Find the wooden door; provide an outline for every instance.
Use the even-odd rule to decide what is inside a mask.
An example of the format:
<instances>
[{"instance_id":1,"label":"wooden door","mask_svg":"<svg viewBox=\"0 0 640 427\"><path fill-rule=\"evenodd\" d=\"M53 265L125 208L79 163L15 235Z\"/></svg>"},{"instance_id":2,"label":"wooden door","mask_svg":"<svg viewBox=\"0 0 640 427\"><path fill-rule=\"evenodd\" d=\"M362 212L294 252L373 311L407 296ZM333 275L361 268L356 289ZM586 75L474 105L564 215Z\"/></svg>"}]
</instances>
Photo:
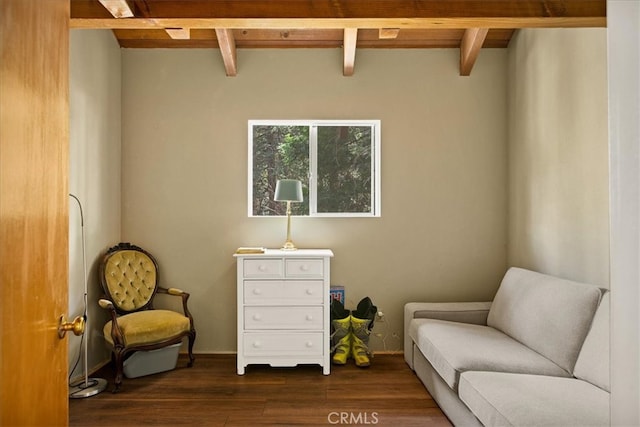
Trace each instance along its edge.
<instances>
[{"instance_id":1,"label":"wooden door","mask_svg":"<svg viewBox=\"0 0 640 427\"><path fill-rule=\"evenodd\" d=\"M69 0L0 0L0 281L0 384L0 425L66 425L68 421L67 352L67 339L59 339L57 333L58 318L68 311L68 139L68 122Z\"/></svg>"}]
</instances>

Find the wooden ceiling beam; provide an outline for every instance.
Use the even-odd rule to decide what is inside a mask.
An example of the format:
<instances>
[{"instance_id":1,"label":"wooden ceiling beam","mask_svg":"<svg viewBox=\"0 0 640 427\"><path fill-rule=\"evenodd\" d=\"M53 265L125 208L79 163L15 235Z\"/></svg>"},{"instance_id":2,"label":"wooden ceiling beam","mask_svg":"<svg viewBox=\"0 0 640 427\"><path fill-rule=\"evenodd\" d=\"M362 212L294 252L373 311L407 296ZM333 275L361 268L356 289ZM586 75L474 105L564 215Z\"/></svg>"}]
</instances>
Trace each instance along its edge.
<instances>
[{"instance_id":1,"label":"wooden ceiling beam","mask_svg":"<svg viewBox=\"0 0 640 427\"><path fill-rule=\"evenodd\" d=\"M215 18L130 18L117 20L113 18L89 18L77 17L70 20L70 29L136 29L181 28L204 29L216 28L231 29L237 28L246 29L336 29L357 28L370 29L387 28L410 29L462 29L478 27L486 27L498 29L529 28L570 28L593 27L606 27L606 17L560 18L447 18L435 19L423 18L401 19L384 18L376 19L350 19L338 18L316 19L303 19Z\"/></svg>"},{"instance_id":2,"label":"wooden ceiling beam","mask_svg":"<svg viewBox=\"0 0 640 427\"><path fill-rule=\"evenodd\" d=\"M128 18L133 18L135 15L133 6L129 2L128 0L98 0L109 12L115 19ZM181 40L188 40L190 37L190 28L166 28L165 31L172 39ZM144 17L148 17L145 10Z\"/></svg>"},{"instance_id":3,"label":"wooden ceiling beam","mask_svg":"<svg viewBox=\"0 0 640 427\"><path fill-rule=\"evenodd\" d=\"M460 53L460 76L469 76L487 35L489 30L488 28L471 28L466 30L461 40Z\"/></svg>"},{"instance_id":4,"label":"wooden ceiling beam","mask_svg":"<svg viewBox=\"0 0 640 427\"><path fill-rule=\"evenodd\" d=\"M467 0L436 1L430 0L289 0L128 0L139 5L139 10L145 10L148 17L159 18L188 18L235 19L244 18L267 19L393 19L398 20L416 18L441 19L488 18L580 18L606 17L606 0L491 0L487 1ZM98 3L94 0L70 0L71 18L95 18L104 16ZM390 28L395 26L384 26Z\"/></svg>"},{"instance_id":5,"label":"wooden ceiling beam","mask_svg":"<svg viewBox=\"0 0 640 427\"><path fill-rule=\"evenodd\" d=\"M235 38L231 29L220 29L216 28L215 30L218 41L219 47L225 67L226 75L230 77L237 75L237 59Z\"/></svg>"},{"instance_id":6,"label":"wooden ceiling beam","mask_svg":"<svg viewBox=\"0 0 640 427\"><path fill-rule=\"evenodd\" d=\"M133 9L130 3L126 0L99 0L100 4L106 8L114 18L129 18L134 17Z\"/></svg>"},{"instance_id":7,"label":"wooden ceiling beam","mask_svg":"<svg viewBox=\"0 0 640 427\"><path fill-rule=\"evenodd\" d=\"M173 39L178 40L189 40L191 36L190 33L190 29L188 28L166 28L165 30L169 36Z\"/></svg>"},{"instance_id":8,"label":"wooden ceiling beam","mask_svg":"<svg viewBox=\"0 0 640 427\"><path fill-rule=\"evenodd\" d=\"M398 36L400 29L398 28L380 28L379 30L378 37L379 39L384 40L396 39Z\"/></svg>"},{"instance_id":9,"label":"wooden ceiling beam","mask_svg":"<svg viewBox=\"0 0 640 427\"><path fill-rule=\"evenodd\" d=\"M344 30L335 29L307 30L279 30L259 29L253 30L235 29L233 32L237 49L252 48L342 48L344 41ZM379 31L371 29L359 29L357 37L357 48L423 48L455 48L459 49L464 30L409 30L401 31L395 39L379 39ZM143 30L113 30L122 48L218 48L217 36L214 29L195 29L190 31L190 36L189 40L171 39L165 30L159 29L147 29ZM482 48L506 48L515 30L489 30L488 34Z\"/></svg>"},{"instance_id":10,"label":"wooden ceiling beam","mask_svg":"<svg viewBox=\"0 0 640 427\"><path fill-rule=\"evenodd\" d=\"M175 28L267 28L288 29L319 28L364 28L368 29L389 28L408 29L425 28L438 29L469 28L581 27L606 27L606 0L509 0L495 1L462 0L448 1L416 0L321 0L314 1L290 0L134 0L144 11L144 17L115 20L96 0L71 0L71 28L110 28L114 29ZM126 0L99 0L122 2Z\"/></svg>"},{"instance_id":11,"label":"wooden ceiling beam","mask_svg":"<svg viewBox=\"0 0 640 427\"><path fill-rule=\"evenodd\" d=\"M344 28L343 53L343 76L352 76L354 72L358 29L356 28Z\"/></svg>"}]
</instances>

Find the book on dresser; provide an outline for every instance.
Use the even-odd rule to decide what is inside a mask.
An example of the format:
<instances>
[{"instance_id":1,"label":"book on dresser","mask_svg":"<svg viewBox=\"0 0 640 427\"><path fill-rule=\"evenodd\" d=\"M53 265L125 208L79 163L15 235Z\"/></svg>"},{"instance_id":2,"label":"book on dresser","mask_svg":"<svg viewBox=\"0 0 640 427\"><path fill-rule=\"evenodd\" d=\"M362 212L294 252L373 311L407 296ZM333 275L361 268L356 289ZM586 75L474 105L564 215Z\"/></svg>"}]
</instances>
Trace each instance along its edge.
<instances>
[{"instance_id":1,"label":"book on dresser","mask_svg":"<svg viewBox=\"0 0 640 427\"><path fill-rule=\"evenodd\" d=\"M238 254L261 254L266 252L266 248L262 247L238 247L235 253Z\"/></svg>"}]
</instances>

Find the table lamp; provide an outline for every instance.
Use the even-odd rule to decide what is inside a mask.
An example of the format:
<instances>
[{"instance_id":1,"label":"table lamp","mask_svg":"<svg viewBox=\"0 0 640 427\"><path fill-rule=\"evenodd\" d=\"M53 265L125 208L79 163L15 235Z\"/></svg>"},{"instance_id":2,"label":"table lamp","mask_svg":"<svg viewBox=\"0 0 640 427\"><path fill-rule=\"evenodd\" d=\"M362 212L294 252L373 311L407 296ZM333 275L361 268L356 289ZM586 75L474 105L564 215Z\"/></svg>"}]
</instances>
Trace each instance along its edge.
<instances>
[{"instance_id":1,"label":"table lamp","mask_svg":"<svg viewBox=\"0 0 640 427\"><path fill-rule=\"evenodd\" d=\"M287 207L286 211L287 217L287 237L282 249L285 250L296 250L297 248L291 240L290 234L291 228L291 202L302 202L303 200L302 184L300 180L288 179L282 179L277 181L274 197L274 201L287 201Z\"/></svg>"}]
</instances>

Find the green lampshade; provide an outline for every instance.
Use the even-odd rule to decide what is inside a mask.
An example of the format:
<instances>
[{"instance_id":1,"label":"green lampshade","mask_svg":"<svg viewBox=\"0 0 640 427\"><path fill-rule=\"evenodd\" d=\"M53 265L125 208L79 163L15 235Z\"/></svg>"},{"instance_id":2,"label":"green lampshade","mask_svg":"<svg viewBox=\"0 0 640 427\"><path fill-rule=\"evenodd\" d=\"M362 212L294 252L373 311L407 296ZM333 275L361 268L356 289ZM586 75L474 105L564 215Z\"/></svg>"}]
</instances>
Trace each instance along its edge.
<instances>
[{"instance_id":1,"label":"green lampshade","mask_svg":"<svg viewBox=\"0 0 640 427\"><path fill-rule=\"evenodd\" d=\"M276 186L274 197L274 201L281 201L302 202L303 200L302 184L300 180L288 179L282 179L277 181Z\"/></svg>"}]
</instances>

